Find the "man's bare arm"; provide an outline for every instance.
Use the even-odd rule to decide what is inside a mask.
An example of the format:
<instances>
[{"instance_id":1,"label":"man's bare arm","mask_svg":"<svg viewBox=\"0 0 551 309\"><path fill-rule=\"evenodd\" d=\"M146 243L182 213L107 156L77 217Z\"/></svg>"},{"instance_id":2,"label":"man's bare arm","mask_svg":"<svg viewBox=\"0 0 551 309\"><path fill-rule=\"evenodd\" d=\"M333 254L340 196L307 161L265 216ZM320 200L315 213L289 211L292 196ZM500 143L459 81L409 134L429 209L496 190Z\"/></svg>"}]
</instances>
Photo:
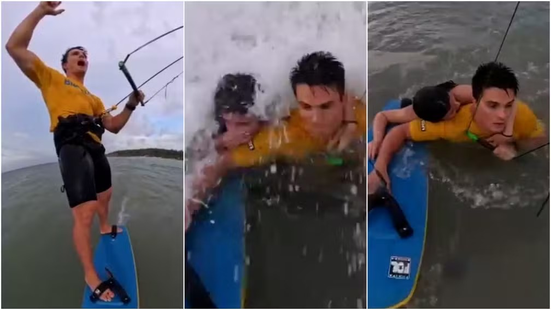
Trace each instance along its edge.
<instances>
[{"instance_id":1,"label":"man's bare arm","mask_svg":"<svg viewBox=\"0 0 551 309\"><path fill-rule=\"evenodd\" d=\"M386 171L389 164L393 157L395 153L401 149L406 140L411 138L409 131L409 123L405 123L391 129L384 139L376 162L375 166L377 170L382 170Z\"/></svg>"},{"instance_id":2,"label":"man's bare arm","mask_svg":"<svg viewBox=\"0 0 551 309\"><path fill-rule=\"evenodd\" d=\"M230 153L226 152L219 156L213 164L205 166L193 181L192 187L191 198L187 199L194 204L199 203L205 203L205 200L208 195L219 183L229 170L235 167L230 155Z\"/></svg>"},{"instance_id":3,"label":"man's bare arm","mask_svg":"<svg viewBox=\"0 0 551 309\"><path fill-rule=\"evenodd\" d=\"M28 47L34 31L37 25L46 14L40 5L32 11L16 28L8 40L5 47L8 53L14 60L23 73L33 81L35 78L33 70L33 63L37 57L34 53L28 50Z\"/></svg>"},{"instance_id":4,"label":"man's bare arm","mask_svg":"<svg viewBox=\"0 0 551 309\"><path fill-rule=\"evenodd\" d=\"M126 124L131 116L133 111L125 107L119 114L115 116L110 116L112 115L106 113L102 115L102 123L105 129L115 134L117 134ZM145 97L144 93L140 89L138 95L131 95L128 100L127 104L134 108L138 105L141 100L142 103Z\"/></svg>"},{"instance_id":5,"label":"man's bare arm","mask_svg":"<svg viewBox=\"0 0 551 309\"><path fill-rule=\"evenodd\" d=\"M403 108L395 110L384 111L377 113L374 119L373 130L373 141L382 141L384 137L386 128L389 122L392 123L406 123L415 120L417 117L411 105Z\"/></svg>"},{"instance_id":6,"label":"man's bare arm","mask_svg":"<svg viewBox=\"0 0 551 309\"><path fill-rule=\"evenodd\" d=\"M132 113L132 111L126 108L124 108L119 114L115 116L111 116L110 114L104 114L102 117L102 123L105 129L111 132L112 133L116 134L125 126L129 119Z\"/></svg>"},{"instance_id":7,"label":"man's bare arm","mask_svg":"<svg viewBox=\"0 0 551 309\"><path fill-rule=\"evenodd\" d=\"M544 133L540 135L532 138L520 140L515 141L516 147L517 147L517 151L522 152L524 152L529 151L549 142L549 140L548 136Z\"/></svg>"}]
</instances>

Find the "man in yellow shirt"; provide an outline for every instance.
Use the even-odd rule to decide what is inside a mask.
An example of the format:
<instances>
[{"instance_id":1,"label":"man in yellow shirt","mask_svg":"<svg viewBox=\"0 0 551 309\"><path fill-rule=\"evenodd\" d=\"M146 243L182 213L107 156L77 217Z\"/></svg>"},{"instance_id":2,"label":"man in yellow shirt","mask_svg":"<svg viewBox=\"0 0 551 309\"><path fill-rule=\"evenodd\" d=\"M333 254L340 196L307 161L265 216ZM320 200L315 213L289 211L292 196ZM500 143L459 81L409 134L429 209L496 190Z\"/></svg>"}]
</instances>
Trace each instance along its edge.
<instances>
[{"instance_id":1,"label":"man in yellow shirt","mask_svg":"<svg viewBox=\"0 0 551 309\"><path fill-rule=\"evenodd\" d=\"M144 97L143 93L131 96L124 110L116 116L112 116L107 113L101 100L89 92L84 85L84 79L88 66L87 51L82 47L74 47L67 50L62 58L61 64L66 76L46 65L32 52L28 48L33 32L40 20L48 15L56 16L62 13L64 9L58 9L60 2L42 2L16 28L6 44L7 51L22 71L40 90L50 115L51 123L50 130L54 135L54 142L66 193L74 217L73 239L75 247L84 269L85 281L92 291L102 300L109 301L115 296L100 280L94 267L90 242L90 231L94 215L98 214L100 221L100 232L104 234L121 232L120 228L108 225L108 211L112 190L110 166L105 155L105 149L101 143L101 137L105 129L113 133L118 133L124 126L135 108Z\"/></svg>"},{"instance_id":2,"label":"man in yellow shirt","mask_svg":"<svg viewBox=\"0 0 551 309\"><path fill-rule=\"evenodd\" d=\"M316 52L303 56L291 73L290 80L299 107L291 111L290 116L283 120L281 124L264 126L257 135L252 138L251 148L249 144L242 145L221 155L213 165L205 167L194 183L192 197L186 204L186 230L190 220L191 213L198 208L201 201L208 191L216 186L220 178L230 169L241 167L248 167L268 163L276 158L287 158L295 160L299 160L317 152L323 152L334 146L343 134L349 134L353 140L363 139L366 135L366 107L361 101L351 100L345 92L345 71L342 64L328 52Z\"/></svg>"},{"instance_id":3,"label":"man in yellow shirt","mask_svg":"<svg viewBox=\"0 0 551 309\"><path fill-rule=\"evenodd\" d=\"M492 62L480 65L472 79L473 95L477 102L460 108L455 117L435 123L419 119L395 127L385 136L374 168L382 175L390 190L390 183L387 168L395 152L399 150L407 139L414 141L430 141L442 139L454 142L466 142L471 140L466 133L469 132L487 141L495 147L493 151L495 155L504 160L510 160L516 156L518 149L526 150L534 148L548 141L541 123L526 104L516 99L519 86L516 77L511 69L498 62ZM502 134L506 126L516 101L516 113L514 116L513 135L504 139L492 139L493 136ZM375 171L368 176L368 189L371 194L383 183Z\"/></svg>"}]
</instances>

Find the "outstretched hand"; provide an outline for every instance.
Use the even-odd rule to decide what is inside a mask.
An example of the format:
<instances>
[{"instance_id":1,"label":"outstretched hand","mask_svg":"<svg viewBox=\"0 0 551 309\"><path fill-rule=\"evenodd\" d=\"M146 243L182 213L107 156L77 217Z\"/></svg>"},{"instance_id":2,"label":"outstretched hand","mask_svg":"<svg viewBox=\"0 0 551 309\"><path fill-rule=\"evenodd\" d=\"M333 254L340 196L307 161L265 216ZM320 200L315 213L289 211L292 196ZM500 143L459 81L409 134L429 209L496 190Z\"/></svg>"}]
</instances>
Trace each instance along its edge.
<instances>
[{"instance_id":1,"label":"outstretched hand","mask_svg":"<svg viewBox=\"0 0 551 309\"><path fill-rule=\"evenodd\" d=\"M57 2L49 1L42 1L38 6L38 7L44 15L47 15L56 16L64 12L66 10L64 9L56 9L61 5L62 1Z\"/></svg>"}]
</instances>

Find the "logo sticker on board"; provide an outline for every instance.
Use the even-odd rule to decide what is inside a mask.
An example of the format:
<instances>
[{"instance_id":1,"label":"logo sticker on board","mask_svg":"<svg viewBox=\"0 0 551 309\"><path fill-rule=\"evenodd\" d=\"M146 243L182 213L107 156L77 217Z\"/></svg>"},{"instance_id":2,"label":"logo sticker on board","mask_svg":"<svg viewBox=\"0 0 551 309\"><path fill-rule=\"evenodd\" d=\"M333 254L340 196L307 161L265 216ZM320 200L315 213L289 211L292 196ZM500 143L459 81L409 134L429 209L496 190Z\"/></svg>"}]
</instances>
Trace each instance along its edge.
<instances>
[{"instance_id":1,"label":"logo sticker on board","mask_svg":"<svg viewBox=\"0 0 551 309\"><path fill-rule=\"evenodd\" d=\"M399 279L409 279L410 275L410 273L411 259L407 257L403 257L391 256L390 261L388 278Z\"/></svg>"}]
</instances>

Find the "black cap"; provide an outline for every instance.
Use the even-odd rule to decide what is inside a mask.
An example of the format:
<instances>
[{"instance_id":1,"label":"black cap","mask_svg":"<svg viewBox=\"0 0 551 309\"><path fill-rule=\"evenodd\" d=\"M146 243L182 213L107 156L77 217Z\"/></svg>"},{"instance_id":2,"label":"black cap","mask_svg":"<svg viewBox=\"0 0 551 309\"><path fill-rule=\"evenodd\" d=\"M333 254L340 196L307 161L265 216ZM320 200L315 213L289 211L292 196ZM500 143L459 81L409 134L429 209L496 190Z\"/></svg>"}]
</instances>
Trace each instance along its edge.
<instances>
[{"instance_id":1,"label":"black cap","mask_svg":"<svg viewBox=\"0 0 551 309\"><path fill-rule=\"evenodd\" d=\"M253 106L256 92L256 80L251 74L227 74L222 77L217 86L214 98L215 110L215 117L220 126L222 131L225 131L225 126L222 118L222 114L227 113L234 113L245 114L248 112L249 108Z\"/></svg>"},{"instance_id":2,"label":"black cap","mask_svg":"<svg viewBox=\"0 0 551 309\"><path fill-rule=\"evenodd\" d=\"M439 87L430 86L419 89L413 98L413 109L418 117L426 121L435 122L441 121L448 113L450 109L449 95L447 91Z\"/></svg>"}]
</instances>

